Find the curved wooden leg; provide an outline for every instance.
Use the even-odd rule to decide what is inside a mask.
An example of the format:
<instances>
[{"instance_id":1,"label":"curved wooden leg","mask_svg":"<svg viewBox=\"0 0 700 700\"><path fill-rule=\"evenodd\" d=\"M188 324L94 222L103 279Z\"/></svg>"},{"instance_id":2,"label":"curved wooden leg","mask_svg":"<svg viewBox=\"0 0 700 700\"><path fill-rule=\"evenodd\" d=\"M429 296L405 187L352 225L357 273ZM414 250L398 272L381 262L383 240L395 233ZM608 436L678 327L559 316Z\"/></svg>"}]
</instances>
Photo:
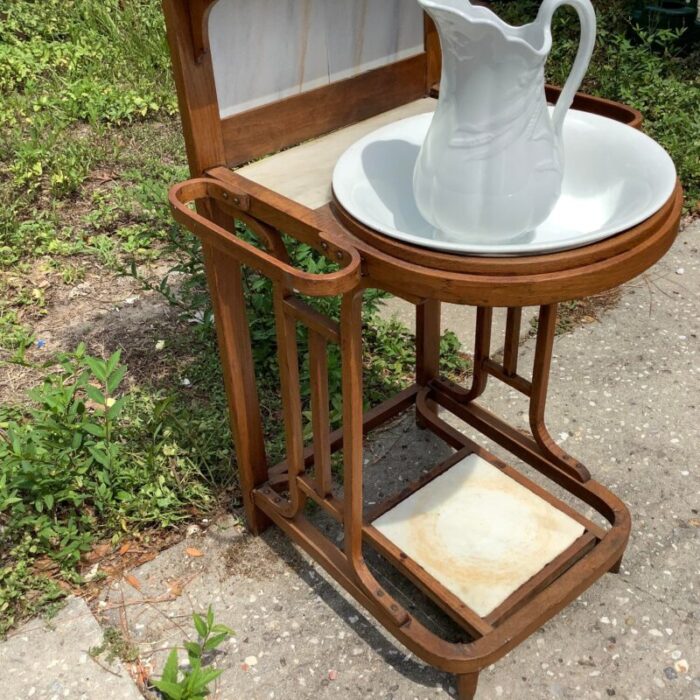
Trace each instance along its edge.
<instances>
[{"instance_id":1,"label":"curved wooden leg","mask_svg":"<svg viewBox=\"0 0 700 700\"><path fill-rule=\"evenodd\" d=\"M443 381L443 390L447 392L452 399L462 404L467 404L479 398L486 389L489 373L486 366L490 361L490 353L493 312L492 307L477 307L474 351L473 356L473 369L471 386L467 389L448 380Z\"/></svg>"},{"instance_id":2,"label":"curved wooden leg","mask_svg":"<svg viewBox=\"0 0 700 700\"><path fill-rule=\"evenodd\" d=\"M529 419L533 437L546 456L561 468L582 482L588 481L591 477L587 468L558 445L551 436L545 425L545 408L552 356L552 350L556 330L557 310L557 304L540 307L530 402Z\"/></svg>"},{"instance_id":3,"label":"curved wooden leg","mask_svg":"<svg viewBox=\"0 0 700 700\"><path fill-rule=\"evenodd\" d=\"M477 688L479 674L476 672L469 674L462 674L457 676L457 696L458 700L472 700L475 696Z\"/></svg>"},{"instance_id":4,"label":"curved wooden leg","mask_svg":"<svg viewBox=\"0 0 700 700\"><path fill-rule=\"evenodd\" d=\"M488 373L483 365L490 359L491 337L493 317L493 309L489 307L477 307L476 317L475 344L473 359L473 374L471 387L459 400L464 403L468 403L480 397L486 389L488 378Z\"/></svg>"}]
</instances>

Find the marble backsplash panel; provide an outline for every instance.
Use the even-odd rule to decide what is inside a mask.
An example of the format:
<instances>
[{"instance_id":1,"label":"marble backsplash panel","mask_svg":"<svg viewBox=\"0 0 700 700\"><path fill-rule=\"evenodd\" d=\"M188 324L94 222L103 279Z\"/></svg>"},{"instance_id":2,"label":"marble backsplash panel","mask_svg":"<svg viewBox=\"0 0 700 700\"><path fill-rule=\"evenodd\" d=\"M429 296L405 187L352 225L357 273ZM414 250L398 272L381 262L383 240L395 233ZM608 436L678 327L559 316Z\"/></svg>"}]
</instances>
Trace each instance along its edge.
<instances>
[{"instance_id":1,"label":"marble backsplash panel","mask_svg":"<svg viewBox=\"0 0 700 700\"><path fill-rule=\"evenodd\" d=\"M416 0L220 0L211 10L209 32L220 112L225 117L302 92L310 90L421 53L423 49L423 14Z\"/></svg>"}]
</instances>

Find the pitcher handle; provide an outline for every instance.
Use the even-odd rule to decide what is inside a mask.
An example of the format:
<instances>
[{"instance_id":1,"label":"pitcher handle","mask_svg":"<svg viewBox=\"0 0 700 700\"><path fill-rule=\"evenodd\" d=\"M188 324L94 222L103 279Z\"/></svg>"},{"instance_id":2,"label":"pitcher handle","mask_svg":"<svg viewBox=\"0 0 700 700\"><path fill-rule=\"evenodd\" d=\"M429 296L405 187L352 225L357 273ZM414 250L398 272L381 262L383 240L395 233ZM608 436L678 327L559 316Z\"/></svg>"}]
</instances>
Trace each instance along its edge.
<instances>
[{"instance_id":1,"label":"pitcher handle","mask_svg":"<svg viewBox=\"0 0 700 700\"><path fill-rule=\"evenodd\" d=\"M594 8L589 0L544 0L538 14L537 21L545 23L547 36L551 41L551 22L555 11L563 5L570 5L575 9L579 17L581 28L581 34L578 50L572 68L557 102L552 117L552 123L556 135L561 136L565 116L570 107L587 71L595 45L597 21Z\"/></svg>"}]
</instances>

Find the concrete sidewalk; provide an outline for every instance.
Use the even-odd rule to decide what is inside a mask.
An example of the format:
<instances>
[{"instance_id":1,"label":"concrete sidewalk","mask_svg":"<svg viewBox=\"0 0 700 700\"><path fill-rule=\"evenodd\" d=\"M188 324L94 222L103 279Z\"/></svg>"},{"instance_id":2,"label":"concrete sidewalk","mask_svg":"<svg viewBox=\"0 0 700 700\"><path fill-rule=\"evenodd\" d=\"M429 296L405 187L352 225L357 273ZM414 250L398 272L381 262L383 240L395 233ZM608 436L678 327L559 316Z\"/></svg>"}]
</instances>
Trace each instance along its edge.
<instances>
[{"instance_id":1,"label":"concrete sidewalk","mask_svg":"<svg viewBox=\"0 0 700 700\"><path fill-rule=\"evenodd\" d=\"M698 415L700 396L700 225L696 224L683 232L668 256L642 278L625 287L619 305L600 319L556 340L548 416L552 434L587 465L595 477L628 503L633 519L633 533L620 575L606 575L580 598L502 660L482 673L476 698L588 699L612 697L629 700L700 700L700 486ZM213 697L236 699L293 698L297 699L440 698L454 696L453 678L425 666L392 639L317 567L273 528L259 538L250 538L234 516L177 545L131 573L140 590L123 581L104 593L100 623L125 628L157 674L170 648L192 633L190 614L212 604L218 620L234 628L237 634L215 659L224 672ZM367 446L366 463L369 498L374 498L392 479L397 484L439 460L446 450L426 433L415 428L410 414L374 438ZM36 694L42 674L16 653L17 635L0 646L0 665L5 672L6 698L54 697ZM87 646L76 634L71 645L59 646L55 633L46 632L31 639L32 659L43 669L54 658L81 669L65 655ZM517 420L525 416L526 406L515 393L494 383L486 395L487 405ZM66 681L55 697L122 697L112 687L117 678L104 671L103 685L92 685L85 696ZM65 610L59 623L77 632L75 621L82 613ZM532 360L534 341L526 340L521 354L524 369ZM434 624L449 631L449 624L436 616Z\"/></svg>"},{"instance_id":2,"label":"concrete sidewalk","mask_svg":"<svg viewBox=\"0 0 700 700\"><path fill-rule=\"evenodd\" d=\"M85 602L78 598L70 598L56 617L48 621L32 620L13 633L8 640L0 644L0 668L3 678L0 696L5 700L57 700L64 698L87 700L106 698L113 700L140 700L142 696L121 662L92 656L89 652L103 642L103 631Z\"/></svg>"}]
</instances>

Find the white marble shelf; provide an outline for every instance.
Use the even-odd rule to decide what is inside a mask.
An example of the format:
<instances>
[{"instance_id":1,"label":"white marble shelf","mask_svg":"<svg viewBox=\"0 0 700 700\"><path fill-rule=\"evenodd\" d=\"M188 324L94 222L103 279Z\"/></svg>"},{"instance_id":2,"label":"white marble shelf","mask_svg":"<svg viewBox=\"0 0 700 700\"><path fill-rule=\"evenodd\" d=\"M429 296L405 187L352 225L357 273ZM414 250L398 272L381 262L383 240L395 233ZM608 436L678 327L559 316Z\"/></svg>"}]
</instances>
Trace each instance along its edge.
<instances>
[{"instance_id":1,"label":"white marble shelf","mask_svg":"<svg viewBox=\"0 0 700 700\"><path fill-rule=\"evenodd\" d=\"M573 544L584 532L583 525L519 483L479 456L469 455L375 520L374 527L460 600L482 617L486 617L519 588Z\"/></svg>"},{"instance_id":2,"label":"white marble shelf","mask_svg":"<svg viewBox=\"0 0 700 700\"><path fill-rule=\"evenodd\" d=\"M332 176L337 160L350 146L361 138L381 127L411 116L434 111L437 101L433 98L423 98L391 110L291 148L269 156L240 168L235 172L249 179L312 209L316 209L330 202L332 197Z\"/></svg>"}]
</instances>

